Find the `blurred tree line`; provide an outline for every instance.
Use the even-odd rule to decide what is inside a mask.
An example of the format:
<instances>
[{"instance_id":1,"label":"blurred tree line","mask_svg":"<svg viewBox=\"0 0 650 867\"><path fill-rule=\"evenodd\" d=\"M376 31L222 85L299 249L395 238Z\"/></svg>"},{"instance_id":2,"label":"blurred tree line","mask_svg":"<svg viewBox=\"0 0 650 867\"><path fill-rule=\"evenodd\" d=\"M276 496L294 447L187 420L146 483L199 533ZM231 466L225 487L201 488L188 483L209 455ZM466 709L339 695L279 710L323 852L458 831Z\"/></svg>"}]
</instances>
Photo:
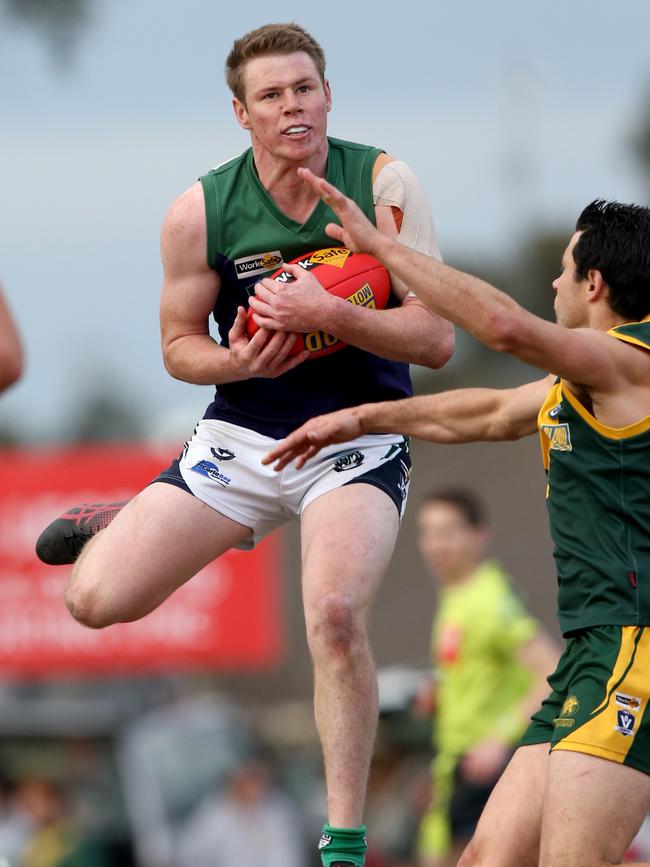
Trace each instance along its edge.
<instances>
[{"instance_id":1,"label":"blurred tree line","mask_svg":"<svg viewBox=\"0 0 650 867\"><path fill-rule=\"evenodd\" d=\"M0 4L6 18L17 24L27 26L38 32L47 45L56 64L62 67L69 66L74 58L74 53L78 38L90 22L96 0L0 0Z\"/></svg>"}]
</instances>

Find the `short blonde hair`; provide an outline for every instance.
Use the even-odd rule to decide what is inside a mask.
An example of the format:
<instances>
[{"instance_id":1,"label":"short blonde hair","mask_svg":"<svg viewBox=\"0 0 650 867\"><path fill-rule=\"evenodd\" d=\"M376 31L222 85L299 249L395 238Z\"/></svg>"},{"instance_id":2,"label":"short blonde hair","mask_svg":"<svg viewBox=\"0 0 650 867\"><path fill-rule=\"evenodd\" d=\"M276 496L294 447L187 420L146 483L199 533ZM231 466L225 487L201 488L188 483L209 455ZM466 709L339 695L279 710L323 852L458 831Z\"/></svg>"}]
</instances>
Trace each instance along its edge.
<instances>
[{"instance_id":1,"label":"short blonde hair","mask_svg":"<svg viewBox=\"0 0 650 867\"><path fill-rule=\"evenodd\" d=\"M226 61L225 69L227 84L235 97L245 104L244 83L244 69L247 62L256 57L273 54L291 54L297 52L303 52L309 55L313 60L321 80L325 82L325 55L319 43L306 31L295 22L285 24L268 24L250 32L235 41Z\"/></svg>"}]
</instances>

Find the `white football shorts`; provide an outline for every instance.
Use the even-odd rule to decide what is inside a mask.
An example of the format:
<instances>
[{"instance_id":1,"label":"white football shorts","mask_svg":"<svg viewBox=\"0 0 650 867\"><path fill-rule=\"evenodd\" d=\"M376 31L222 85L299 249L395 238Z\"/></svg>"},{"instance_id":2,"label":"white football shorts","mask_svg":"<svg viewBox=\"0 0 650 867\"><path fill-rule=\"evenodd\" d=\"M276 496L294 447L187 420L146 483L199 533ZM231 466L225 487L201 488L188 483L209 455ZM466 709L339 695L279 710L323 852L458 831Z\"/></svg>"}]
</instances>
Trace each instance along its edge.
<instances>
[{"instance_id":1,"label":"white football shorts","mask_svg":"<svg viewBox=\"0 0 650 867\"><path fill-rule=\"evenodd\" d=\"M313 500L325 493L351 483L368 483L383 490L393 501L401 518L405 509L411 470L408 438L392 434L366 435L346 444L337 444L324 448L298 471L292 463L278 473L269 465L262 465L261 460L279 441L249 429L219 420L202 419L178 459L152 481L170 483L187 491L220 513L252 529L251 538L238 547L250 549L275 528L299 516Z\"/></svg>"}]
</instances>

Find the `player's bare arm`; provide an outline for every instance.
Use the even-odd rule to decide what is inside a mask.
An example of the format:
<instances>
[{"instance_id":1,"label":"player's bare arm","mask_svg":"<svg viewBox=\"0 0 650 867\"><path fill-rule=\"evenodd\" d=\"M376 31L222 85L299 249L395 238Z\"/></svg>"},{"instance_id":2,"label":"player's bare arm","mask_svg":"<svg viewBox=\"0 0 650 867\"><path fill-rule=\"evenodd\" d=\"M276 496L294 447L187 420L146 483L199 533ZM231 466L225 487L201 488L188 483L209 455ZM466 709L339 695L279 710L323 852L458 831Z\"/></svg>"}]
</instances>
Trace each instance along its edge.
<instances>
[{"instance_id":1,"label":"player's bare arm","mask_svg":"<svg viewBox=\"0 0 650 867\"><path fill-rule=\"evenodd\" d=\"M619 395L626 384L641 391L643 380L649 375L647 353L639 352L608 336L599 322L588 328L568 328L542 319L525 310L512 298L479 278L466 274L420 254L379 233L352 202L324 180L301 168L300 176L328 202L343 225L329 225L328 234L354 250L367 252L379 259L414 291L426 306L463 328L493 350L509 353L525 362L554 373L571 383L595 392L601 412L615 416L617 426L631 423L650 410L633 401L628 406L628 412L621 417L622 402L618 400L615 407L608 407L606 395ZM597 302L607 290L599 272L591 272L582 289L591 303ZM562 264L563 275L572 267L569 247ZM615 317L606 327L618 324ZM607 418L600 416L603 423L610 423Z\"/></svg>"},{"instance_id":2,"label":"player's bare arm","mask_svg":"<svg viewBox=\"0 0 650 867\"><path fill-rule=\"evenodd\" d=\"M23 354L21 340L15 323L0 287L0 392L10 386L20 377L23 367Z\"/></svg>"},{"instance_id":3,"label":"player's bare arm","mask_svg":"<svg viewBox=\"0 0 650 867\"><path fill-rule=\"evenodd\" d=\"M344 342L393 360L419 364L436 369L448 362L453 350L453 329L449 322L427 309L395 274L391 274L393 293L401 300L401 306L385 310L376 310L349 304L325 291L314 276L296 266L286 268L294 277L296 282L279 284L269 279L261 281L251 302L257 324L270 330L305 332L315 330L325 330ZM428 220L433 231L428 205L421 189L413 176L409 189L400 197L380 199L380 201L394 201L395 205L379 204L375 206L378 230L390 238L397 238L403 219L416 225L418 220ZM376 161L373 180L377 178L386 166L396 161L383 153ZM418 226L410 227L416 239ZM403 172L412 174L405 166Z\"/></svg>"},{"instance_id":4,"label":"player's bare arm","mask_svg":"<svg viewBox=\"0 0 650 867\"><path fill-rule=\"evenodd\" d=\"M222 347L210 336L208 322L219 292L220 283L218 274L208 266L206 255L206 235L204 201L200 184L195 184L172 203L163 225L161 247L164 275L160 312L162 348L165 367L174 378L200 385L233 382L256 376L277 377L305 359L303 355L287 359L296 335L260 329L250 341L245 332L246 311L240 307L229 335L229 348Z\"/></svg>"},{"instance_id":5,"label":"player's bare arm","mask_svg":"<svg viewBox=\"0 0 650 867\"><path fill-rule=\"evenodd\" d=\"M478 441L501 441L516 440L535 432L538 414L554 378L549 375L543 379L512 389L467 388L401 400L365 404L311 419L275 447L264 459L265 464L275 463L274 469L279 470L295 459L298 469L326 445L345 442L368 433L394 432L437 443L450 444Z\"/></svg>"}]
</instances>

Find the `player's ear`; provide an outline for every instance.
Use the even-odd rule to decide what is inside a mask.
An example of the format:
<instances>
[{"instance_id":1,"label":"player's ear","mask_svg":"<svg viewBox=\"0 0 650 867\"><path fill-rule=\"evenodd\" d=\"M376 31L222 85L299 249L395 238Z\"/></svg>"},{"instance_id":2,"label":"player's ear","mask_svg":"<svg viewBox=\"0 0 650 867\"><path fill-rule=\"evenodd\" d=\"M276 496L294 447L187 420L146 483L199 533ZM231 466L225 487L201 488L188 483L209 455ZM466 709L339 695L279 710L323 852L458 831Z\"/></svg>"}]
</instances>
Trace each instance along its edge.
<instances>
[{"instance_id":1,"label":"player's ear","mask_svg":"<svg viewBox=\"0 0 650 867\"><path fill-rule=\"evenodd\" d=\"M332 103L332 98L331 89L329 81L326 78L323 83L326 97L326 104L327 112L331 111Z\"/></svg>"},{"instance_id":2,"label":"player's ear","mask_svg":"<svg viewBox=\"0 0 650 867\"><path fill-rule=\"evenodd\" d=\"M247 110L243 102L236 97L234 97L232 101L233 108L237 121L242 128L246 129L250 129L250 124Z\"/></svg>"},{"instance_id":3,"label":"player's ear","mask_svg":"<svg viewBox=\"0 0 650 867\"><path fill-rule=\"evenodd\" d=\"M587 300L592 303L601 299L607 294L608 287L606 282L603 277L602 273L597 269L590 269L587 274L587 279L588 283L587 290Z\"/></svg>"}]
</instances>

